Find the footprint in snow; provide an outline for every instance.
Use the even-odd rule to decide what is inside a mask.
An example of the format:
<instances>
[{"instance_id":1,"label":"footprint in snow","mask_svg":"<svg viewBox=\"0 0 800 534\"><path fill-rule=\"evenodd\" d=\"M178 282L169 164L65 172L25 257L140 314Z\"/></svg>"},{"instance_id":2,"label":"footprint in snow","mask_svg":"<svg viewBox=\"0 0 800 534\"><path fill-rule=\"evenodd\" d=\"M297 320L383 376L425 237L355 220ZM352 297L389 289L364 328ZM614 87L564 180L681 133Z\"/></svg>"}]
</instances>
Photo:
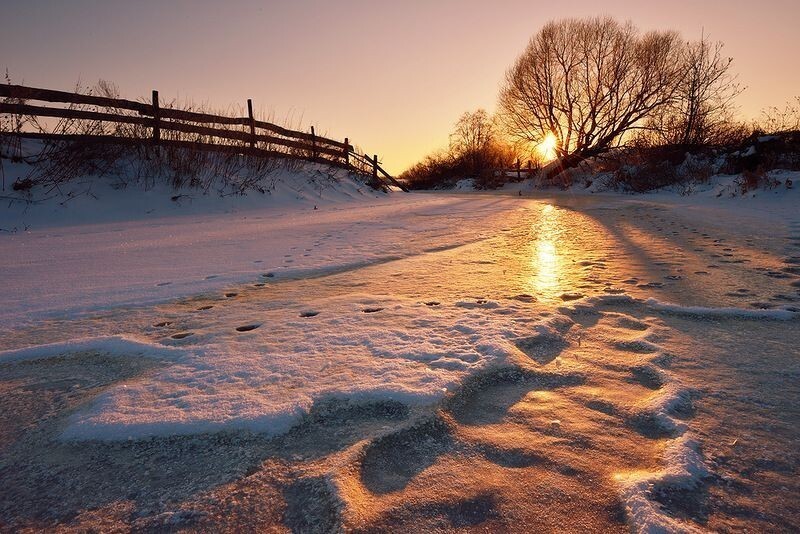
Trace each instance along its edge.
<instances>
[{"instance_id":1,"label":"footprint in snow","mask_svg":"<svg viewBox=\"0 0 800 534\"><path fill-rule=\"evenodd\" d=\"M213 308L215 306L211 305L205 305L198 308L197 307L197 311L205 311Z\"/></svg>"},{"instance_id":2,"label":"footprint in snow","mask_svg":"<svg viewBox=\"0 0 800 534\"><path fill-rule=\"evenodd\" d=\"M191 332L182 332L171 335L170 338L178 340L186 338L193 335L195 333Z\"/></svg>"},{"instance_id":3,"label":"footprint in snow","mask_svg":"<svg viewBox=\"0 0 800 534\"><path fill-rule=\"evenodd\" d=\"M153 327L162 328L170 325L174 323L171 321L162 321L154 324L153 323Z\"/></svg>"},{"instance_id":4,"label":"footprint in snow","mask_svg":"<svg viewBox=\"0 0 800 534\"><path fill-rule=\"evenodd\" d=\"M425 305L430 307L435 306L439 306L440 304L440 302L436 301L429 301L424 303Z\"/></svg>"},{"instance_id":5,"label":"footprint in snow","mask_svg":"<svg viewBox=\"0 0 800 534\"><path fill-rule=\"evenodd\" d=\"M160 287L167 286L172 284L172 282L162 282L155 285L158 287Z\"/></svg>"},{"instance_id":6,"label":"footprint in snow","mask_svg":"<svg viewBox=\"0 0 800 534\"><path fill-rule=\"evenodd\" d=\"M205 277L205 280L211 280L219 277L219 275L210 275Z\"/></svg>"},{"instance_id":7,"label":"footprint in snow","mask_svg":"<svg viewBox=\"0 0 800 534\"><path fill-rule=\"evenodd\" d=\"M382 311L385 308L379 307L373 307L369 308L366 308L361 311L364 313L374 313Z\"/></svg>"},{"instance_id":8,"label":"footprint in snow","mask_svg":"<svg viewBox=\"0 0 800 534\"><path fill-rule=\"evenodd\" d=\"M231 298L235 297L239 294L235 292L228 292L224 294L226 296L224 297Z\"/></svg>"},{"instance_id":9,"label":"footprint in snow","mask_svg":"<svg viewBox=\"0 0 800 534\"><path fill-rule=\"evenodd\" d=\"M664 284L660 282L647 282L649 283L638 284L637 287L642 288L662 288Z\"/></svg>"},{"instance_id":10,"label":"footprint in snow","mask_svg":"<svg viewBox=\"0 0 800 534\"><path fill-rule=\"evenodd\" d=\"M234 329L238 332L248 332L256 329L260 327L262 325L260 324L247 324L249 325L245 325L237 327Z\"/></svg>"},{"instance_id":11,"label":"footprint in snow","mask_svg":"<svg viewBox=\"0 0 800 534\"><path fill-rule=\"evenodd\" d=\"M317 311L305 311L300 313L300 317L305 318L313 317L318 315L320 313Z\"/></svg>"},{"instance_id":12,"label":"footprint in snow","mask_svg":"<svg viewBox=\"0 0 800 534\"><path fill-rule=\"evenodd\" d=\"M626 290L619 288L611 287L607 287L603 289L604 292L610 294L624 294Z\"/></svg>"}]
</instances>

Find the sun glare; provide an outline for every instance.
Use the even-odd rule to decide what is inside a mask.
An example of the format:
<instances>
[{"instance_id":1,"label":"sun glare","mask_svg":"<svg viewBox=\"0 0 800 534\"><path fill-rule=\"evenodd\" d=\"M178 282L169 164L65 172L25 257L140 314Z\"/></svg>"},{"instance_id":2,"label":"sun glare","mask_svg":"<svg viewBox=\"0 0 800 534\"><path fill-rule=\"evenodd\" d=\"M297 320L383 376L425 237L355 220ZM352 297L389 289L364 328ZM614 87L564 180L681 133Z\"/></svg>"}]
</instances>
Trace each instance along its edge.
<instances>
[{"instance_id":1,"label":"sun glare","mask_svg":"<svg viewBox=\"0 0 800 534\"><path fill-rule=\"evenodd\" d=\"M556 245L559 240L560 229L560 213L552 205L548 204L543 206L540 217L534 229L536 239L532 243L532 249L530 259L533 275L530 281L531 289L539 295L550 297L560 293L560 260L558 250Z\"/></svg>"},{"instance_id":2,"label":"sun glare","mask_svg":"<svg viewBox=\"0 0 800 534\"><path fill-rule=\"evenodd\" d=\"M556 158L556 154L557 140L556 136L552 133L548 133L544 138L537 146L537 148L545 161L549 161Z\"/></svg>"}]
</instances>

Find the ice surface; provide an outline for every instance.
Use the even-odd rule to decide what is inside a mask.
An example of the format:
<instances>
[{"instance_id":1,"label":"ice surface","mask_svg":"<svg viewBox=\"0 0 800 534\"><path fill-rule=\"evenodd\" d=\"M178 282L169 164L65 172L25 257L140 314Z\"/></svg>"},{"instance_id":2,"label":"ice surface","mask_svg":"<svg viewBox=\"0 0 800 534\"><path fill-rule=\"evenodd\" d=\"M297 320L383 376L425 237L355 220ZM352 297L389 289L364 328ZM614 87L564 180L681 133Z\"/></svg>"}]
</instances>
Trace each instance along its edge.
<instances>
[{"instance_id":1,"label":"ice surface","mask_svg":"<svg viewBox=\"0 0 800 534\"><path fill-rule=\"evenodd\" d=\"M304 202L254 207L251 200L235 211L183 213L177 210L169 216L146 216L122 221L40 227L36 223L30 231L0 235L0 270L3 274L4 298L0 319L4 324L34 320L47 315L90 311L121 305L145 305L182 296L201 294L244 282L320 276L421 253L439 244L454 245L471 242L481 236L444 227L436 215L452 209L454 222L466 216L458 212L477 202L423 195L399 195L394 199L357 196L332 202L320 202L316 209ZM111 205L140 200L134 190L125 197L116 192Z\"/></svg>"},{"instance_id":2,"label":"ice surface","mask_svg":"<svg viewBox=\"0 0 800 534\"><path fill-rule=\"evenodd\" d=\"M792 328L799 222L787 203L738 198L648 196L647 202L609 194L590 199L559 197L577 208L498 195L399 194L380 198L359 194L313 206L307 200L272 206L246 203L230 210L125 217L78 224L50 223L0 237L5 296L0 347L31 347L0 353L0 362L55 357L71 353L102 352L125 358L150 357L165 361L144 374L109 384L64 420L61 445L74 447L73 440L121 440L242 430L280 436L330 399L361 403L396 402L422 411L451 410L447 424L433 423L408 475L382 471L389 464L349 464L341 458L361 458L367 437L333 462L345 504L355 502L342 481L352 471L354 494L380 500L380 490L368 482L397 476L410 487L461 482L452 474L471 469L491 472L475 491L519 491L508 479L573 480L556 491L608 489L615 502L619 495L637 532L691 531L695 528L671 515L653 497L653 490L698 487L706 473L700 438L708 434L691 410L697 389L739 386L728 360L740 356L733 335L742 324L776 342L776 352L789 342L762 334ZM394 427L398 443L416 446L414 431ZM770 380L795 372L788 368L747 375ZM377 447L381 459L397 454L402 468L407 451ZM708 356L718 345L735 349L724 357ZM707 328L729 328L707 344ZM460 453L470 455L461 465L447 467ZM774 230L775 236L766 246L757 239ZM455 409L442 400L461 399L463 407ZM684 219L670 218L680 206Z\"/></svg>"}]
</instances>

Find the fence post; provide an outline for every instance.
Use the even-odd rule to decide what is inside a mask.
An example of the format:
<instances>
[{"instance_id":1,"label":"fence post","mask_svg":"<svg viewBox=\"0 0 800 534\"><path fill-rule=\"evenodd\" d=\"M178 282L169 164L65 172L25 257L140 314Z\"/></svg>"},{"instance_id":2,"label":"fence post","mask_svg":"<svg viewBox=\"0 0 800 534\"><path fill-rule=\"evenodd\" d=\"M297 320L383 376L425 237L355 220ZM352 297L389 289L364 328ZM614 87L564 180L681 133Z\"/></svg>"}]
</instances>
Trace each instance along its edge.
<instances>
[{"instance_id":1,"label":"fence post","mask_svg":"<svg viewBox=\"0 0 800 534\"><path fill-rule=\"evenodd\" d=\"M315 160L317 159L316 142L316 138L314 126L311 126L312 146L312 159Z\"/></svg>"},{"instance_id":2,"label":"fence post","mask_svg":"<svg viewBox=\"0 0 800 534\"><path fill-rule=\"evenodd\" d=\"M345 147L344 148L344 154L343 154L345 166L349 168L349 153L350 149L349 142L349 138L345 137L344 142Z\"/></svg>"},{"instance_id":3,"label":"fence post","mask_svg":"<svg viewBox=\"0 0 800 534\"><path fill-rule=\"evenodd\" d=\"M154 144L158 145L160 141L160 130L159 119L160 112L158 91L153 89L152 94L153 118L153 128L152 126L153 142Z\"/></svg>"},{"instance_id":4,"label":"fence post","mask_svg":"<svg viewBox=\"0 0 800 534\"><path fill-rule=\"evenodd\" d=\"M529 179L532 175L532 160L529 159L528 162L528 177Z\"/></svg>"},{"instance_id":5,"label":"fence post","mask_svg":"<svg viewBox=\"0 0 800 534\"><path fill-rule=\"evenodd\" d=\"M251 137L250 146L251 148L255 148L256 140L255 126L255 122L253 110L252 99L248 99L247 102Z\"/></svg>"},{"instance_id":6,"label":"fence post","mask_svg":"<svg viewBox=\"0 0 800 534\"><path fill-rule=\"evenodd\" d=\"M376 183L377 182L378 176L378 157L377 155L373 155L373 179Z\"/></svg>"},{"instance_id":7,"label":"fence post","mask_svg":"<svg viewBox=\"0 0 800 534\"><path fill-rule=\"evenodd\" d=\"M521 160L517 159L516 164L517 176L518 180L521 180L521 170L520 161Z\"/></svg>"}]
</instances>

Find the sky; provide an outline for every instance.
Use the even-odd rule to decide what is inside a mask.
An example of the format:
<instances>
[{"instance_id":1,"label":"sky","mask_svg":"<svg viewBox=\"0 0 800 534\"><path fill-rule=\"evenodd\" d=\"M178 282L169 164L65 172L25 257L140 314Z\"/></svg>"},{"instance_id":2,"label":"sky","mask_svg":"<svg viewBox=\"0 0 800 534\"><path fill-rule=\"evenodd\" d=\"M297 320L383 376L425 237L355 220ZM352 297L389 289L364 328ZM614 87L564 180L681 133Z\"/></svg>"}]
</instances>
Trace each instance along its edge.
<instances>
[{"instance_id":1,"label":"sky","mask_svg":"<svg viewBox=\"0 0 800 534\"><path fill-rule=\"evenodd\" d=\"M686 1L561 0L554 2L511 0L362 1L358 0L233 1L3 0L0 39L0 68L7 69L13 83L68 90L78 82L92 86L99 78L117 83L122 97L136 99L158 89L162 101L177 99L221 109L244 106L247 98L253 98L255 108L279 122L307 128L313 124L318 132L340 140L346 137L370 153L377 153L387 170L397 174L431 151L445 147L453 124L463 112L480 108L495 110L499 83L532 35L547 21L560 18L605 15L632 22L643 30L674 29L690 40L704 34L725 43L745 91L738 99L742 118L756 118L764 107L781 106L800 93L800 59L800 0Z\"/></svg>"}]
</instances>

